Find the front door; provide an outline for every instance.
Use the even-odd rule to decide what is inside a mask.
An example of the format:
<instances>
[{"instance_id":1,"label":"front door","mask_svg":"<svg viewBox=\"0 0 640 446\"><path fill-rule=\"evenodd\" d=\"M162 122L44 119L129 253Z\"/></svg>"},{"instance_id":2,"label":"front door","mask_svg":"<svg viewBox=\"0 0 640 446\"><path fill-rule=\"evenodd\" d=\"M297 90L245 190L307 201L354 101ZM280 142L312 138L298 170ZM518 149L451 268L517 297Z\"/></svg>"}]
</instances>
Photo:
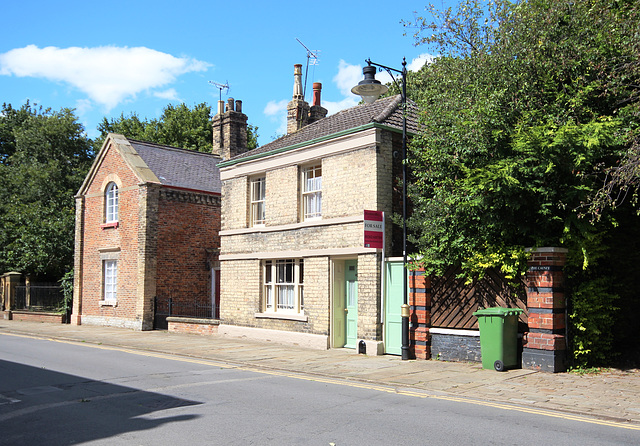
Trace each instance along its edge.
<instances>
[{"instance_id":1,"label":"front door","mask_svg":"<svg viewBox=\"0 0 640 446\"><path fill-rule=\"evenodd\" d=\"M384 330L384 337L385 353L397 355L401 355L402 337L402 328L401 307L404 303L403 294L403 274L406 272L402 261L390 262L385 263L385 307Z\"/></svg>"},{"instance_id":2,"label":"front door","mask_svg":"<svg viewBox=\"0 0 640 446\"><path fill-rule=\"evenodd\" d=\"M347 260L345 263L345 302L346 306L345 310L346 314L346 340L345 347L350 348L356 348L357 344L358 296L357 265L357 260Z\"/></svg>"},{"instance_id":3,"label":"front door","mask_svg":"<svg viewBox=\"0 0 640 446\"><path fill-rule=\"evenodd\" d=\"M332 330L331 329L332 340L331 344L333 348L340 348L345 346L346 340L345 325L346 327L346 312L345 289L345 266L343 260L333 260L333 299Z\"/></svg>"}]
</instances>

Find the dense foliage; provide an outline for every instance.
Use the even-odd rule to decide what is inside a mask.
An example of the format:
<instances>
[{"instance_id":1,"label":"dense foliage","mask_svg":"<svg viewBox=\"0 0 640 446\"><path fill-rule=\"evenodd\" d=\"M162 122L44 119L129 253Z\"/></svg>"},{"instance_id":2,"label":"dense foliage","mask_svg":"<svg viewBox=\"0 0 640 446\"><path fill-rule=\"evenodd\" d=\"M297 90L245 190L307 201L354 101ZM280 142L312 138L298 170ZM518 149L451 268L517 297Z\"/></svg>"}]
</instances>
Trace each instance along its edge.
<instances>
[{"instance_id":1,"label":"dense foliage","mask_svg":"<svg viewBox=\"0 0 640 446\"><path fill-rule=\"evenodd\" d=\"M89 168L93 155L90 142L72 110L64 108L58 111L33 107L28 103L15 110L10 104L3 104L0 114L0 271L19 271L43 279L56 280L72 267L73 260L75 213L74 195L78 190Z\"/></svg>"},{"instance_id":2,"label":"dense foliage","mask_svg":"<svg viewBox=\"0 0 640 446\"><path fill-rule=\"evenodd\" d=\"M101 137L96 140L96 145L102 145L108 133L119 133L129 138L209 153L211 152L213 138L211 120L211 107L205 103L201 103L190 108L184 103L176 106L170 104L164 108L162 115L158 119L142 120L135 113L126 117L122 115L118 118L109 120L105 117L97 128L101 133ZM247 137L249 149L257 147L257 127L248 124ZM101 147L96 146L96 152Z\"/></svg>"},{"instance_id":3,"label":"dense foliage","mask_svg":"<svg viewBox=\"0 0 640 446\"><path fill-rule=\"evenodd\" d=\"M410 79L409 90L424 109L422 131L413 141L409 156L414 179L408 189L414 207L409 226L424 266L431 272L440 273L450 264L460 264L467 278L481 276L487 267L499 267L507 276L518 279L526 267L526 247L565 246L572 254L567 270L573 290L572 313L576 358L584 363L604 361L613 341L600 334L613 332L617 294L610 266L619 246L611 235L614 228L636 225L632 214L593 204L596 197L602 196L603 174L619 163L637 140L640 73L638 69L638 6L631 0L524 0L520 2L465 0L455 9L439 11L430 6L431 19L419 17L404 26L415 31L416 44L430 45L438 57Z\"/></svg>"}]
</instances>

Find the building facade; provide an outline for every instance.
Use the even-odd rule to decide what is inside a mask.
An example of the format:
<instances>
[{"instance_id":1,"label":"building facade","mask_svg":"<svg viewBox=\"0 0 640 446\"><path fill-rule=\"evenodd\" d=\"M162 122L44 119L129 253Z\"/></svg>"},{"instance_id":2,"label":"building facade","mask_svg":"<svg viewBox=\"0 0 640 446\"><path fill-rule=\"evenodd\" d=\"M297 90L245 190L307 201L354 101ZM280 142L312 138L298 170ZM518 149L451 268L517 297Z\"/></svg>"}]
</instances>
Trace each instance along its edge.
<instances>
[{"instance_id":1,"label":"building facade","mask_svg":"<svg viewBox=\"0 0 640 446\"><path fill-rule=\"evenodd\" d=\"M284 137L251 151L232 156L220 164L223 200L221 236L221 323L218 333L323 348L365 348L368 354L384 353L383 316L383 255L401 255L401 232L390 223L390 214L401 212L401 193L396 182L401 168L402 112L400 96L386 98L369 105L361 105L327 117L320 104L320 85L314 86L314 104L309 108L297 90L300 73L297 66L294 75L294 95L289 107L289 133ZM365 210L385 212L385 250L364 246L364 214ZM410 113L410 129L415 130L415 113Z\"/></svg>"},{"instance_id":2,"label":"building facade","mask_svg":"<svg viewBox=\"0 0 640 446\"><path fill-rule=\"evenodd\" d=\"M76 197L76 230L74 272L74 297L72 323L118 326L139 330L153 329L155 297L171 297L175 302L188 301L211 305L216 314L220 288L216 284L219 278L218 261L221 205L219 171L216 165L220 160L218 156L132 140L117 134L109 134Z\"/></svg>"}]
</instances>

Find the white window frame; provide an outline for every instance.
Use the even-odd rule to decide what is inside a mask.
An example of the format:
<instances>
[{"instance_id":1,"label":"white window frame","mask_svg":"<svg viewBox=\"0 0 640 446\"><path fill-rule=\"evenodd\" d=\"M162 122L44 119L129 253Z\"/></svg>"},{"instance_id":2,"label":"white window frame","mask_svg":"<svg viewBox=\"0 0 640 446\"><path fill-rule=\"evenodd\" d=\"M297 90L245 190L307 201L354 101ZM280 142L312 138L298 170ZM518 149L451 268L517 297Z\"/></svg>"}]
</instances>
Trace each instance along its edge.
<instances>
[{"instance_id":1,"label":"white window frame","mask_svg":"<svg viewBox=\"0 0 640 446\"><path fill-rule=\"evenodd\" d=\"M322 168L321 164L317 164L302 168L301 179L302 185L301 189L302 193L302 220L305 221L320 219L322 216Z\"/></svg>"},{"instance_id":2,"label":"white window frame","mask_svg":"<svg viewBox=\"0 0 640 446\"><path fill-rule=\"evenodd\" d=\"M286 314L299 314L304 313L304 259L276 259L263 261L263 313Z\"/></svg>"},{"instance_id":3,"label":"white window frame","mask_svg":"<svg viewBox=\"0 0 640 446\"><path fill-rule=\"evenodd\" d=\"M119 198L118 187L115 182L110 182L107 186L105 192L105 223L113 223L118 222L119 212Z\"/></svg>"},{"instance_id":4,"label":"white window frame","mask_svg":"<svg viewBox=\"0 0 640 446\"><path fill-rule=\"evenodd\" d=\"M109 259L107 260L103 260L103 302L106 304L112 304L117 302L117 267L118 261L114 259Z\"/></svg>"},{"instance_id":5,"label":"white window frame","mask_svg":"<svg viewBox=\"0 0 640 446\"><path fill-rule=\"evenodd\" d=\"M265 226L266 204L266 178L264 176L251 179L250 184L250 226Z\"/></svg>"}]
</instances>

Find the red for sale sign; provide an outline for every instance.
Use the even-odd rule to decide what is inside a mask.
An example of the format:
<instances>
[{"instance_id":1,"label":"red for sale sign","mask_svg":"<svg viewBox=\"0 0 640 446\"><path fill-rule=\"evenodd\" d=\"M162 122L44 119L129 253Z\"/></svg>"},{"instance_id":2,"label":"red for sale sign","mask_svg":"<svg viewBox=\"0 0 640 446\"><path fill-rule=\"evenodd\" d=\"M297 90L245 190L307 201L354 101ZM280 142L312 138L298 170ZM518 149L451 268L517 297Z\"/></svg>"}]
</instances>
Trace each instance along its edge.
<instances>
[{"instance_id":1,"label":"red for sale sign","mask_svg":"<svg viewBox=\"0 0 640 446\"><path fill-rule=\"evenodd\" d=\"M384 245L384 213L381 211L376 211L364 210L364 247L370 248L383 249Z\"/></svg>"}]
</instances>

